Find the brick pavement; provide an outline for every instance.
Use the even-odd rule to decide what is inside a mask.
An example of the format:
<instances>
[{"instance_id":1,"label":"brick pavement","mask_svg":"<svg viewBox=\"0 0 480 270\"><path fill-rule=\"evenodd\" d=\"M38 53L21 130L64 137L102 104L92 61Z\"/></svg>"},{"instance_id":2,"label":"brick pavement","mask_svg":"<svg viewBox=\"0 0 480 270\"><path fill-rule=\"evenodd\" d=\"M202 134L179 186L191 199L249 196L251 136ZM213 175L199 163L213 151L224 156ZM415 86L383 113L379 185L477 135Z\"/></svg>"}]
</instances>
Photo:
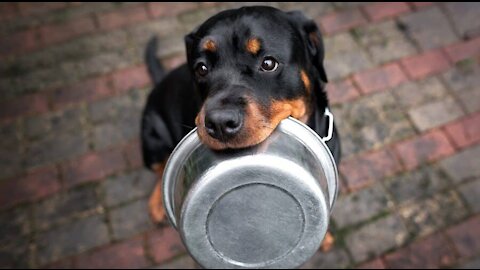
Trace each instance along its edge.
<instances>
[{"instance_id":1,"label":"brick pavement","mask_svg":"<svg viewBox=\"0 0 480 270\"><path fill-rule=\"evenodd\" d=\"M210 16L223 9L238 7L239 3L0 3L0 136L0 267L137 268L195 268L195 264L186 253L175 231L168 227L155 227L147 217L146 200L154 182L154 176L142 167L139 148L139 117L151 85L142 58L146 42L155 33L161 40L158 56L170 70L184 61L183 35ZM338 268L478 267L480 263L480 171L478 165L480 148L480 3L405 3L269 3L284 10L301 9L315 20L325 34L326 66L331 83L327 86L343 144L344 158L340 167L342 190L332 217L332 230L337 240L333 249L327 253L318 252L303 268L333 267Z\"/></svg>"}]
</instances>

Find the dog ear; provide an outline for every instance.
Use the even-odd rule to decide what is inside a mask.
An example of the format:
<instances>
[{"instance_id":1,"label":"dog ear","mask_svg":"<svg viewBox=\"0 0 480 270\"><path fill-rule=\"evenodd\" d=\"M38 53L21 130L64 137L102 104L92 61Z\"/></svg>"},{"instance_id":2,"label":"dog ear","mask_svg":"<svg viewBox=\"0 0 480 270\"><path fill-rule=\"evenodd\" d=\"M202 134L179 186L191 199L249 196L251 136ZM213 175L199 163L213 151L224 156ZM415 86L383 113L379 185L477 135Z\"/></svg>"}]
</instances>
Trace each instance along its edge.
<instances>
[{"instance_id":1,"label":"dog ear","mask_svg":"<svg viewBox=\"0 0 480 270\"><path fill-rule=\"evenodd\" d=\"M328 82L327 76L323 65L324 57L324 46L322 37L320 32L315 22L307 17L300 11L291 11L286 13L290 20L300 31L303 39L307 43L308 51L314 65L318 71L321 79L324 83Z\"/></svg>"},{"instance_id":2,"label":"dog ear","mask_svg":"<svg viewBox=\"0 0 480 270\"><path fill-rule=\"evenodd\" d=\"M186 50L187 62L189 67L192 67L193 63L191 63L192 59L193 59L194 45L197 40L199 40L199 38L197 36L198 27L184 37L185 46Z\"/></svg>"},{"instance_id":3,"label":"dog ear","mask_svg":"<svg viewBox=\"0 0 480 270\"><path fill-rule=\"evenodd\" d=\"M191 66L192 57L194 38L194 34L193 32L188 34L184 37L186 52L188 66Z\"/></svg>"}]
</instances>

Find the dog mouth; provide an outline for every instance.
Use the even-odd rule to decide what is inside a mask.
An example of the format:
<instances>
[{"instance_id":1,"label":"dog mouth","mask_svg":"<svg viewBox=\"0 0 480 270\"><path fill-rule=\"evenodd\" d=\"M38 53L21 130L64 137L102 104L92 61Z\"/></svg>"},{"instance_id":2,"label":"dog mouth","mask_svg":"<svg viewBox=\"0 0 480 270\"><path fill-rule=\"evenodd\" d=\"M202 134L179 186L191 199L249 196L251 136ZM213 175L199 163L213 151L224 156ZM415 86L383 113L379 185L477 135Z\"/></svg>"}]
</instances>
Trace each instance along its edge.
<instances>
[{"instance_id":1,"label":"dog mouth","mask_svg":"<svg viewBox=\"0 0 480 270\"><path fill-rule=\"evenodd\" d=\"M195 121L197 128L197 132L202 143L213 150L236 149L251 147L261 143L267 138L268 138L275 129L278 124L268 121L268 117L253 102L246 105L245 116L242 122L241 128L233 135L222 135L216 136L209 132L209 126L207 121L205 121L205 111L203 108L197 116Z\"/></svg>"},{"instance_id":2,"label":"dog mouth","mask_svg":"<svg viewBox=\"0 0 480 270\"><path fill-rule=\"evenodd\" d=\"M260 106L255 102L248 102L245 108L242 126L238 132L232 136L213 136L209 130L208 124L205 120L205 109L203 106L195 120L197 128L197 133L202 143L213 150L236 149L251 147L261 143L269 137L274 131L281 121L291 116L305 123L307 112L305 102L300 100L295 100L273 101L266 109Z\"/></svg>"}]
</instances>

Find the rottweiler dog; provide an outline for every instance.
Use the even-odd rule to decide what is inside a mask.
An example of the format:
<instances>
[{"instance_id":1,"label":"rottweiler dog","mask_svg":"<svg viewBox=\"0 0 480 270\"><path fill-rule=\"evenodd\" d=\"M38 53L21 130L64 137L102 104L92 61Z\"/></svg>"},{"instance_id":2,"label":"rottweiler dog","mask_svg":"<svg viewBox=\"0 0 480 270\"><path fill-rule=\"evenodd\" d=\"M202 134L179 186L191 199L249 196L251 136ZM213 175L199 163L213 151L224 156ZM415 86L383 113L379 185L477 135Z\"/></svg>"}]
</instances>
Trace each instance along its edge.
<instances>
[{"instance_id":1,"label":"rottweiler dog","mask_svg":"<svg viewBox=\"0 0 480 270\"><path fill-rule=\"evenodd\" d=\"M268 137L281 120L291 116L305 123L322 137L326 136L327 130L333 128L333 137L327 143L337 164L340 160L340 142L335 127L330 127L328 120L324 113L328 107L328 99L324 87L328 80L323 64L324 56L324 48L321 34L314 21L307 18L299 11L285 12L271 7L255 6L223 11L210 18L185 37L187 62L166 75L155 54L157 41L153 39L147 46L146 53L147 66L156 86L150 94L143 114L141 136L144 164L159 174L159 180L151 196L149 204L151 217L157 223L162 221L165 216L162 200L161 177L167 158L177 144L195 125L202 143L215 150L249 147L258 144Z\"/></svg>"}]
</instances>

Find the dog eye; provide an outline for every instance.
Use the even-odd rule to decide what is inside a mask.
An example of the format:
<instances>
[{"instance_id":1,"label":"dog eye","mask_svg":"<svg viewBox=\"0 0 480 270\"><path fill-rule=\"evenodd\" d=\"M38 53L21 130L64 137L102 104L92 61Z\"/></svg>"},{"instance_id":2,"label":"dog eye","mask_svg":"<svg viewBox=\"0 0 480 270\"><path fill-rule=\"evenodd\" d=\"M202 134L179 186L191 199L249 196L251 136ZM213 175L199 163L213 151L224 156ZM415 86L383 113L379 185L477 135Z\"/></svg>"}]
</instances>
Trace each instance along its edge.
<instances>
[{"instance_id":1,"label":"dog eye","mask_svg":"<svg viewBox=\"0 0 480 270\"><path fill-rule=\"evenodd\" d=\"M195 70L197 74L203 77L204 76L208 74L208 70L207 66L203 63L198 63L196 66Z\"/></svg>"},{"instance_id":2,"label":"dog eye","mask_svg":"<svg viewBox=\"0 0 480 270\"><path fill-rule=\"evenodd\" d=\"M261 66L261 70L263 71L270 72L275 71L278 67L279 63L272 57L265 57L262 62Z\"/></svg>"}]
</instances>

